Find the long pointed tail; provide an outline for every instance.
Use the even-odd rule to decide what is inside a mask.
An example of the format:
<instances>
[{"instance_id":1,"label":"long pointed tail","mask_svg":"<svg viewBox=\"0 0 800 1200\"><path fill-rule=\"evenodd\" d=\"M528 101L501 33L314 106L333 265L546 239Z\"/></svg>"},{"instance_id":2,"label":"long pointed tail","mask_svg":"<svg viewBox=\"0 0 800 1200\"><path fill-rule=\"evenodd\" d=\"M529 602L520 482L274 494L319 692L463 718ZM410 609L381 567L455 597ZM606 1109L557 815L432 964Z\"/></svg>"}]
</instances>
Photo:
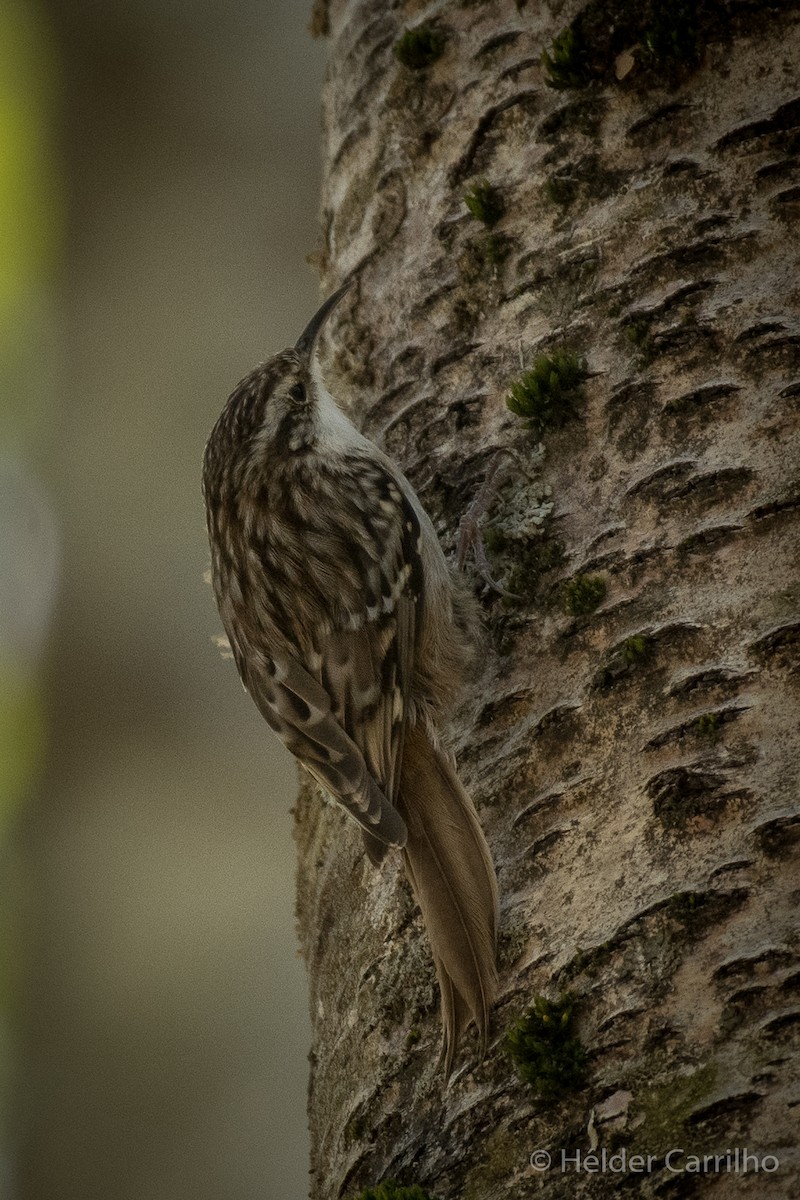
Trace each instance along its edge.
<instances>
[{"instance_id":1,"label":"long pointed tail","mask_svg":"<svg viewBox=\"0 0 800 1200\"><path fill-rule=\"evenodd\" d=\"M496 952L498 897L496 877L489 850L474 807L447 758L431 744L423 728L417 725L406 733L398 804L408 828L408 840L403 852L407 875L422 911L440 987L443 1030L443 1057L446 1078L451 1074L453 1056L460 1037L471 1020L475 1022L485 1053L488 1038L489 1012L497 987Z\"/></svg>"}]
</instances>

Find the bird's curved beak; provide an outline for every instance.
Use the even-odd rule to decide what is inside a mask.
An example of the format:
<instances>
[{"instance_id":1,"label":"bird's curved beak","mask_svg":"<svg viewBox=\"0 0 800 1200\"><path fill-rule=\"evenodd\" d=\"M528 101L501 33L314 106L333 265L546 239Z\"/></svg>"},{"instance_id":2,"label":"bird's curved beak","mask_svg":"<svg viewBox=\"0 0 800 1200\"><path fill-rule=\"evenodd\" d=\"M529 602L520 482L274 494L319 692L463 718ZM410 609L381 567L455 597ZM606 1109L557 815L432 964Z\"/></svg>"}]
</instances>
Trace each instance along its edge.
<instances>
[{"instance_id":1,"label":"bird's curved beak","mask_svg":"<svg viewBox=\"0 0 800 1200\"><path fill-rule=\"evenodd\" d=\"M318 335L333 310L351 286L352 280L349 280L328 297L312 318L295 344L295 350L308 361L310 361Z\"/></svg>"}]
</instances>

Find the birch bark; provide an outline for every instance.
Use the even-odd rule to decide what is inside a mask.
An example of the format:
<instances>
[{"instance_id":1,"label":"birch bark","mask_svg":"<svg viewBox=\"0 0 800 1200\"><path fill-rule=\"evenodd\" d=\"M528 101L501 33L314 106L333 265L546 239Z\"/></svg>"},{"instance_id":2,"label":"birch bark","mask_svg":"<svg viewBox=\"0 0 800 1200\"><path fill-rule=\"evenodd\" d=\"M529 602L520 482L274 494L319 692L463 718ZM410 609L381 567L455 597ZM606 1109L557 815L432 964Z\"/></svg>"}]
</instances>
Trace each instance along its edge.
<instances>
[{"instance_id":1,"label":"birch bark","mask_svg":"<svg viewBox=\"0 0 800 1200\"><path fill-rule=\"evenodd\" d=\"M482 674L453 722L460 771L476 800L497 864L501 896L501 993L491 1054L479 1067L465 1046L462 1069L445 1092L435 1066L439 1028L433 971L418 917L397 861L374 873L354 828L307 786L297 804L298 924L309 971L314 1040L309 1104L314 1200L350 1196L389 1177L442 1198L612 1196L628 1185L643 1195L789 1196L798 1176L798 893L797 548L800 349L797 219L800 209L800 16L797 5L669 5L677 33L664 32L664 5L570 4L334 0L316 7L315 25L331 37L325 101L322 275L326 293L353 271L361 281L328 335L325 369L331 389L406 470L449 548L495 448L511 447L519 463L488 517L493 569L522 600L482 593L489 643ZM587 1085L545 1102L519 1080L500 1042L537 993L553 998L574 993L577 1033L590 1056ZM542 354L564 346L585 357L589 372L581 415L538 440L504 404L510 384ZM588 87L554 90L539 56L570 24L584 39L577 66ZM649 1172L584 1172L558 1158L595 1147L656 1156ZM392 51L405 29L429 22L443 39L441 57L421 70L402 65ZM687 1154L722 1154L738 1146L779 1160L779 1170L693 1169ZM503 199L504 216L490 231L465 208L464 192L485 178ZM585 595L585 578L603 580L606 593L592 611L570 616L564 597ZM528 1158L540 1146L554 1154L550 1171L535 1172Z\"/></svg>"}]
</instances>

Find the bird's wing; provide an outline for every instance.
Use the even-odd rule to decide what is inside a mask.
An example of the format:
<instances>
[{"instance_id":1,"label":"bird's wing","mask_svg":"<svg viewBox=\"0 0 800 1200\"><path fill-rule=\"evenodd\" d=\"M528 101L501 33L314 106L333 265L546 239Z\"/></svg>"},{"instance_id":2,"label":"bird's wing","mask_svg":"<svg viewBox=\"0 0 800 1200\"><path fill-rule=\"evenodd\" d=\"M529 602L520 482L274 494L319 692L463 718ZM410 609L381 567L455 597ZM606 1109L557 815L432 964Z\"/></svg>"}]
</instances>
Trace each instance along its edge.
<instances>
[{"instance_id":1,"label":"bird's wing","mask_svg":"<svg viewBox=\"0 0 800 1200\"><path fill-rule=\"evenodd\" d=\"M333 795L362 827L366 838L377 839L378 844L403 846L406 840L405 824L374 778L358 745L347 733L332 710L331 699L325 689L291 654L278 654L253 668L253 664L243 664L242 678L261 714L290 750L323 787Z\"/></svg>"},{"instance_id":2,"label":"bird's wing","mask_svg":"<svg viewBox=\"0 0 800 1200\"><path fill-rule=\"evenodd\" d=\"M408 722L417 633L423 599L419 547L420 527L415 513L397 487L391 491L396 518L385 526L376 556L366 571L364 602L346 628L335 627L319 639L320 663L317 675L342 726L362 752L368 769L388 799L394 803L398 794L404 734Z\"/></svg>"},{"instance_id":3,"label":"bird's wing","mask_svg":"<svg viewBox=\"0 0 800 1200\"><path fill-rule=\"evenodd\" d=\"M253 641L246 650L231 639L240 674L265 719L310 772L348 809L364 828L366 849L375 863L382 859L386 844L404 844L405 826L394 808L399 786L404 732L409 719L410 693L423 592L419 518L390 471L378 462L354 459L347 473L347 488L338 489L330 504L316 503L294 517L294 558L279 565L286 575L284 590L293 597L293 620L283 626L291 630L293 640L255 655Z\"/></svg>"}]
</instances>

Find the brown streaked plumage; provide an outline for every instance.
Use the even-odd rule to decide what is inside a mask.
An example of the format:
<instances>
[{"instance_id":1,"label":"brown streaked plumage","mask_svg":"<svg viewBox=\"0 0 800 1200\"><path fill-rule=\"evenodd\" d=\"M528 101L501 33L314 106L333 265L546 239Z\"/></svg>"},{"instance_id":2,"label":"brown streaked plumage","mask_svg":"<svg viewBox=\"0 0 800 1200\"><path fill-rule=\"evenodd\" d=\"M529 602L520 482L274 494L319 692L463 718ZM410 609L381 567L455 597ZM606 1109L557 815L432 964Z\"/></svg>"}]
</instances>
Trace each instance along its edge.
<instances>
[{"instance_id":1,"label":"brown streaked plumage","mask_svg":"<svg viewBox=\"0 0 800 1200\"><path fill-rule=\"evenodd\" d=\"M492 861L474 808L438 738L438 731L473 652L470 607L459 579L447 565L432 526L413 489L394 463L350 423L327 392L314 356L318 331L346 289L340 289L323 305L295 345L254 370L234 389L205 447L203 477L215 596L241 678L264 718L303 765L361 826L366 852L377 866L392 847L402 847L406 870L425 920L441 990L445 1069L449 1076L457 1040L472 1019L485 1049L496 978L497 889Z\"/></svg>"}]
</instances>

